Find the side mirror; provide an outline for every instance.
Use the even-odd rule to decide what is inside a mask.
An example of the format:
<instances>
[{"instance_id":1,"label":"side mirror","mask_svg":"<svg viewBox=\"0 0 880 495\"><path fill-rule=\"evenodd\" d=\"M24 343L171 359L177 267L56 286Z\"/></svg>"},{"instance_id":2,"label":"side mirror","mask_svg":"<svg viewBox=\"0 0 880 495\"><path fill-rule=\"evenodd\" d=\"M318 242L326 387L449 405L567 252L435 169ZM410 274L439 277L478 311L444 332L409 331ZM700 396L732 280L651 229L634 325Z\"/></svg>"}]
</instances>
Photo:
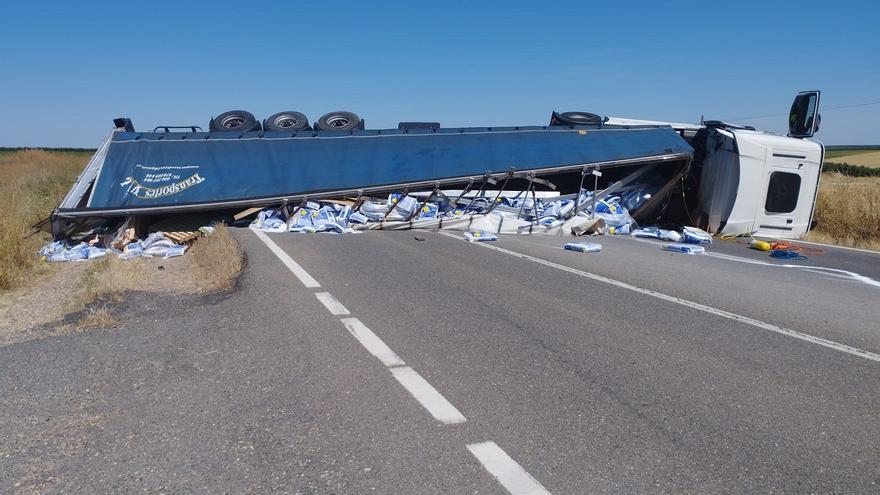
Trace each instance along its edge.
<instances>
[{"instance_id":1,"label":"side mirror","mask_svg":"<svg viewBox=\"0 0 880 495\"><path fill-rule=\"evenodd\" d=\"M797 138L805 138L812 137L818 130L820 119L818 112L820 96L820 91L806 91L798 93L792 105L789 116L789 132L787 136Z\"/></svg>"}]
</instances>

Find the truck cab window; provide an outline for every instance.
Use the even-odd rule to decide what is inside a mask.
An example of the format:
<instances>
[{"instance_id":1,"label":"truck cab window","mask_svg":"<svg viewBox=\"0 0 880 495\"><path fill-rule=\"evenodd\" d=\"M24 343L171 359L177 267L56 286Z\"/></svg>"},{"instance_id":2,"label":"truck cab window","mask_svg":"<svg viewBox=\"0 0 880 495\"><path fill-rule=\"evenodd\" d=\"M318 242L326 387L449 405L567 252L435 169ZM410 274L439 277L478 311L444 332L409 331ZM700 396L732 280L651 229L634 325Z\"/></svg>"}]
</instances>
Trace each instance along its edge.
<instances>
[{"instance_id":1,"label":"truck cab window","mask_svg":"<svg viewBox=\"0 0 880 495\"><path fill-rule=\"evenodd\" d=\"M765 210L770 213L790 213L794 211L797 206L801 180L800 175L794 173L782 172L773 172L770 177L765 206Z\"/></svg>"}]
</instances>

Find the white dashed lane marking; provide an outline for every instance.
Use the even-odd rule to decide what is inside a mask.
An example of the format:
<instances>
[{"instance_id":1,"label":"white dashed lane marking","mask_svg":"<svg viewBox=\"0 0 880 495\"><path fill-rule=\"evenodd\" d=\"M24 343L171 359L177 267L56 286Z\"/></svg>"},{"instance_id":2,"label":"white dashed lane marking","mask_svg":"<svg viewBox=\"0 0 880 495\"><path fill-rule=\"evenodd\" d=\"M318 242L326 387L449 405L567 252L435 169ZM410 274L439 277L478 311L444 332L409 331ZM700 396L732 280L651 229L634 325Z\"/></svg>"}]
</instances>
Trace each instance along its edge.
<instances>
[{"instance_id":1,"label":"white dashed lane marking","mask_svg":"<svg viewBox=\"0 0 880 495\"><path fill-rule=\"evenodd\" d=\"M349 315L350 313L347 308L328 292L318 292L314 294L318 300L324 305L331 314L339 316L340 315Z\"/></svg>"},{"instance_id":2,"label":"white dashed lane marking","mask_svg":"<svg viewBox=\"0 0 880 495\"><path fill-rule=\"evenodd\" d=\"M339 319L351 335L369 352L389 368L394 378L436 419L447 425L466 422L465 416L459 411L417 372L406 365L404 361L374 333L357 318L350 317ZM251 229L307 288L317 288L321 285L262 231ZM338 316L351 314L349 310L329 292L316 292L315 296L331 314Z\"/></svg>"},{"instance_id":3,"label":"white dashed lane marking","mask_svg":"<svg viewBox=\"0 0 880 495\"><path fill-rule=\"evenodd\" d=\"M467 420L458 410L421 376L410 367L404 366L391 368L391 373L404 388L436 419L446 424L452 424L463 423Z\"/></svg>"},{"instance_id":4,"label":"white dashed lane marking","mask_svg":"<svg viewBox=\"0 0 880 495\"><path fill-rule=\"evenodd\" d=\"M548 491L519 464L494 442L488 441L480 443L470 444L466 446L486 469L512 495L549 495Z\"/></svg>"},{"instance_id":5,"label":"white dashed lane marking","mask_svg":"<svg viewBox=\"0 0 880 495\"><path fill-rule=\"evenodd\" d=\"M401 366L405 365L404 361L393 352L388 346L357 318L342 318L341 321L349 332L372 354L388 367Z\"/></svg>"},{"instance_id":6,"label":"white dashed lane marking","mask_svg":"<svg viewBox=\"0 0 880 495\"><path fill-rule=\"evenodd\" d=\"M255 234L285 265L303 284L307 288L319 288L320 284L297 263L291 258L263 232L256 229L251 229Z\"/></svg>"}]
</instances>

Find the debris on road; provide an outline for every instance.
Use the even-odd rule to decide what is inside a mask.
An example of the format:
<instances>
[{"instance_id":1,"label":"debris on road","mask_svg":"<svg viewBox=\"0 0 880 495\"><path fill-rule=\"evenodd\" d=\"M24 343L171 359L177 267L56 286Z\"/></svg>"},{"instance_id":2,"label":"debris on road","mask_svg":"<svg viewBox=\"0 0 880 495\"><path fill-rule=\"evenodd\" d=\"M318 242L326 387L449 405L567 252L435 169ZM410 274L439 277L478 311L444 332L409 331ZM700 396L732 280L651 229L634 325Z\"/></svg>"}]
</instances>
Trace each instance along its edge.
<instances>
[{"instance_id":1,"label":"debris on road","mask_svg":"<svg viewBox=\"0 0 880 495\"><path fill-rule=\"evenodd\" d=\"M795 251L791 250L772 250L770 253L770 257L777 259L792 260L804 260L808 259L806 256L802 255Z\"/></svg>"},{"instance_id":2,"label":"debris on road","mask_svg":"<svg viewBox=\"0 0 880 495\"><path fill-rule=\"evenodd\" d=\"M484 231L478 231L476 232L465 232L465 238L470 242L482 242L495 241L499 238L495 235Z\"/></svg>"},{"instance_id":3,"label":"debris on road","mask_svg":"<svg viewBox=\"0 0 880 495\"><path fill-rule=\"evenodd\" d=\"M701 229L694 227L684 227L682 234L684 243L701 244L708 244L712 243L712 234L709 233Z\"/></svg>"},{"instance_id":4,"label":"debris on road","mask_svg":"<svg viewBox=\"0 0 880 495\"><path fill-rule=\"evenodd\" d=\"M748 246L753 249L761 251L771 251L771 244L767 242L756 239L749 240Z\"/></svg>"},{"instance_id":5,"label":"debris on road","mask_svg":"<svg viewBox=\"0 0 880 495\"><path fill-rule=\"evenodd\" d=\"M563 249L568 250L584 253L589 253L600 252L602 248L601 244L595 243L579 243L572 242L564 244Z\"/></svg>"},{"instance_id":6,"label":"debris on road","mask_svg":"<svg viewBox=\"0 0 880 495\"><path fill-rule=\"evenodd\" d=\"M661 246L661 249L669 251L682 253L689 254L699 254L705 252L705 248L701 246L687 244L675 243L671 243L669 244L665 244Z\"/></svg>"},{"instance_id":7,"label":"debris on road","mask_svg":"<svg viewBox=\"0 0 880 495\"><path fill-rule=\"evenodd\" d=\"M671 230L661 229L651 226L633 230L631 234L634 237L659 239L662 240L674 242L681 242L683 238L677 231Z\"/></svg>"},{"instance_id":8,"label":"debris on road","mask_svg":"<svg viewBox=\"0 0 880 495\"><path fill-rule=\"evenodd\" d=\"M116 228L103 227L74 237L79 242L74 242L64 239L47 243L37 253L43 261L54 262L93 260L113 254L124 260L140 257L166 259L181 256L187 251L190 243L200 236L209 235L215 231L213 226L202 226L193 230L166 232L154 230L156 226L171 225L171 222L158 222L149 228L151 233L142 239L137 238L136 227L128 227L134 222L130 216ZM183 220L175 219L174 224L180 225Z\"/></svg>"}]
</instances>

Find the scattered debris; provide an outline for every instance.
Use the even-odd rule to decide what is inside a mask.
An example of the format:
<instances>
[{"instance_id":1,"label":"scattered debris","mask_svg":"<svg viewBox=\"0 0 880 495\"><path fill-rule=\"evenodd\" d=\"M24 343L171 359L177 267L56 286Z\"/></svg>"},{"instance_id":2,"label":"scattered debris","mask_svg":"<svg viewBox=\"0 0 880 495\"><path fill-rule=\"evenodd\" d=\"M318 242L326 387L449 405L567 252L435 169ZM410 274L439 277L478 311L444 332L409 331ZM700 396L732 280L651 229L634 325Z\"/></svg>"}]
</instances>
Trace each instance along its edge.
<instances>
[{"instance_id":1,"label":"scattered debris","mask_svg":"<svg viewBox=\"0 0 880 495\"><path fill-rule=\"evenodd\" d=\"M140 240L134 236L135 228L128 226L130 222L128 218L115 230L116 234L96 234L87 242L83 241L72 245L66 240L53 241L43 246L38 253L42 260L52 262L62 262L100 259L113 253L123 260L140 257L166 259L181 256L186 252L189 246L184 242L191 242L200 235L209 235L214 232L214 227L207 226L196 228L193 235L190 231L169 233L158 231L151 233L144 239Z\"/></svg>"},{"instance_id":2,"label":"scattered debris","mask_svg":"<svg viewBox=\"0 0 880 495\"><path fill-rule=\"evenodd\" d=\"M603 218L588 218L581 216L576 216L567 221L563 226L563 231L570 231L571 234L575 236L588 235L601 235L606 233L606 225Z\"/></svg>"},{"instance_id":3,"label":"scattered debris","mask_svg":"<svg viewBox=\"0 0 880 495\"><path fill-rule=\"evenodd\" d=\"M569 250L583 253L587 253L600 252L602 248L601 244L595 243L577 243L571 242L567 243L563 246L565 250Z\"/></svg>"},{"instance_id":4,"label":"scattered debris","mask_svg":"<svg viewBox=\"0 0 880 495\"><path fill-rule=\"evenodd\" d=\"M252 215L260 212L262 208L256 207L250 207L232 216L235 221L241 220Z\"/></svg>"},{"instance_id":5,"label":"scattered debris","mask_svg":"<svg viewBox=\"0 0 880 495\"><path fill-rule=\"evenodd\" d=\"M795 251L791 250L785 250L779 249L777 250L772 250L770 253L770 257L777 259L792 260L805 260L809 258Z\"/></svg>"},{"instance_id":6,"label":"scattered debris","mask_svg":"<svg viewBox=\"0 0 880 495\"><path fill-rule=\"evenodd\" d=\"M684 227L682 232L684 243L701 244L710 244L712 241L712 235L704 230L694 227Z\"/></svg>"},{"instance_id":7,"label":"scattered debris","mask_svg":"<svg viewBox=\"0 0 880 495\"><path fill-rule=\"evenodd\" d=\"M480 242L495 241L499 238L497 236L488 232L482 231L475 232L465 232L465 238L470 242Z\"/></svg>"},{"instance_id":8,"label":"scattered debris","mask_svg":"<svg viewBox=\"0 0 880 495\"><path fill-rule=\"evenodd\" d=\"M212 214L194 214L185 216L181 215L172 216L150 225L148 233L162 232L166 238L177 244L184 244L190 242L203 233L199 230L204 226L210 224L214 217Z\"/></svg>"},{"instance_id":9,"label":"scattered debris","mask_svg":"<svg viewBox=\"0 0 880 495\"><path fill-rule=\"evenodd\" d=\"M661 246L661 249L669 251L684 253L689 254L695 254L704 253L706 249L702 246L699 246L686 244L674 243L666 244Z\"/></svg>"},{"instance_id":10,"label":"scattered debris","mask_svg":"<svg viewBox=\"0 0 880 495\"><path fill-rule=\"evenodd\" d=\"M771 244L767 242L756 239L749 240L748 246L753 249L761 251L771 251Z\"/></svg>"},{"instance_id":11,"label":"scattered debris","mask_svg":"<svg viewBox=\"0 0 880 495\"><path fill-rule=\"evenodd\" d=\"M651 226L653 227L646 227L633 230L631 234L634 237L659 239L674 242L682 242L683 236L676 231L672 230L661 229Z\"/></svg>"}]
</instances>

